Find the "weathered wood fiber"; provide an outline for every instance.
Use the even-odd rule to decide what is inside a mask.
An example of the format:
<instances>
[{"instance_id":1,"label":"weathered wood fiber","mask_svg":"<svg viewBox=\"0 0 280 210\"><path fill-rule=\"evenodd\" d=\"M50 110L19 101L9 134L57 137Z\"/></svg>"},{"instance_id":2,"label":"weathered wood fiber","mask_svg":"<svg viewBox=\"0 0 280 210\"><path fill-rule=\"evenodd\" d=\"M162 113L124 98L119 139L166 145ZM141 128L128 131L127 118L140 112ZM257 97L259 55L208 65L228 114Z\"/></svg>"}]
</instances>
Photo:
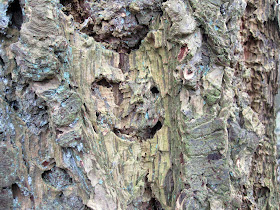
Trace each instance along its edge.
<instances>
[{"instance_id":1,"label":"weathered wood fiber","mask_svg":"<svg viewBox=\"0 0 280 210\"><path fill-rule=\"evenodd\" d=\"M276 143L274 132L275 116L274 104L277 87L279 60L279 6L277 1L271 0L167 0L109 0L1 0L0 5L0 134L2 140L0 144L0 209L7 209L209 209L279 209L279 187L277 182Z\"/></svg>"}]
</instances>

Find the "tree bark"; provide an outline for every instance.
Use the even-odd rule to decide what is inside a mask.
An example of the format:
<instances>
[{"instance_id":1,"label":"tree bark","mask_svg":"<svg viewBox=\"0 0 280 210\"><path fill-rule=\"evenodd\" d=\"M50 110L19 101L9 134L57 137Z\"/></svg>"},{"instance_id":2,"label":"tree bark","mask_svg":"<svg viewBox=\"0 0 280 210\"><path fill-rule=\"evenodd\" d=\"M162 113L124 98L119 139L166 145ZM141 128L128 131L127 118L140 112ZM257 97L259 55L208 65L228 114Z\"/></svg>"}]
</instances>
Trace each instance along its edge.
<instances>
[{"instance_id":1,"label":"tree bark","mask_svg":"<svg viewBox=\"0 0 280 210\"><path fill-rule=\"evenodd\" d=\"M167 0L109 0L2 0L0 4L0 134L1 138L0 199L2 209L189 209L279 209L279 190L277 175L274 98L277 92L279 60L279 4L274 0Z\"/></svg>"}]
</instances>

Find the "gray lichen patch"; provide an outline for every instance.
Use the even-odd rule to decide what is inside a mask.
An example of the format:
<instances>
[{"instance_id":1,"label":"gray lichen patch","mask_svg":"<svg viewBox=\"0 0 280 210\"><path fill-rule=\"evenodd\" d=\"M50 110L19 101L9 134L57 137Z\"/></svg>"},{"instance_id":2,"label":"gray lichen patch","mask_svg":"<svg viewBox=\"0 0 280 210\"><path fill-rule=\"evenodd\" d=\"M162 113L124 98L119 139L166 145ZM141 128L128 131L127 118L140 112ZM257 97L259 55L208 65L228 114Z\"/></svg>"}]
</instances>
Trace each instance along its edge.
<instances>
[{"instance_id":1,"label":"gray lichen patch","mask_svg":"<svg viewBox=\"0 0 280 210\"><path fill-rule=\"evenodd\" d=\"M13 197L12 190L8 188L4 188L6 189L1 189L0 192L0 197L1 209L12 209L13 205Z\"/></svg>"},{"instance_id":2,"label":"gray lichen patch","mask_svg":"<svg viewBox=\"0 0 280 210\"><path fill-rule=\"evenodd\" d=\"M12 149L3 145L1 145L0 148L0 154L1 158L0 163L1 167L0 168L0 187L7 187L12 185L16 180L18 176L17 175L17 171L16 160L17 156L15 151Z\"/></svg>"},{"instance_id":3,"label":"gray lichen patch","mask_svg":"<svg viewBox=\"0 0 280 210\"><path fill-rule=\"evenodd\" d=\"M69 131L71 132L68 132L63 135L59 136L56 140L56 141L60 146L65 147L73 147L78 146L79 143L81 139L81 134L77 133L79 132L73 131Z\"/></svg>"},{"instance_id":4,"label":"gray lichen patch","mask_svg":"<svg viewBox=\"0 0 280 210\"><path fill-rule=\"evenodd\" d=\"M80 97L76 94L72 93L70 96L62 101L61 102L58 108L54 110L53 117L53 118L55 125L60 126L64 126L73 123L78 116L77 115L81 109L82 103Z\"/></svg>"},{"instance_id":5,"label":"gray lichen patch","mask_svg":"<svg viewBox=\"0 0 280 210\"><path fill-rule=\"evenodd\" d=\"M65 209L79 209L77 210L87 209L83 203L81 198L77 195L76 195L73 193L69 195L65 195L63 194L59 196L59 199L63 205Z\"/></svg>"}]
</instances>

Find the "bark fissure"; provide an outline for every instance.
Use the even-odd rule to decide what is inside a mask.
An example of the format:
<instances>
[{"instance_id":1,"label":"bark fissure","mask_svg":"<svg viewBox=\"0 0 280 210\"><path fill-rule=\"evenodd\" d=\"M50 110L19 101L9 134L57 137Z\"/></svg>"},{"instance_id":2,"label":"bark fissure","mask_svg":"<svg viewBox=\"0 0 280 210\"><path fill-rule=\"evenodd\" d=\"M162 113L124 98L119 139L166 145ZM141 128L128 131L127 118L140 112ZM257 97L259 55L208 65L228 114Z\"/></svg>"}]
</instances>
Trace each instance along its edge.
<instances>
[{"instance_id":1,"label":"bark fissure","mask_svg":"<svg viewBox=\"0 0 280 210\"><path fill-rule=\"evenodd\" d=\"M275 1L235 0L231 1L165 0L110 0L59 0L50 1L40 0L3 0L0 4L0 136L2 140L0 146L0 202L5 209L164 209L279 209L279 187L277 182L274 120L279 62L279 6Z\"/></svg>"}]
</instances>

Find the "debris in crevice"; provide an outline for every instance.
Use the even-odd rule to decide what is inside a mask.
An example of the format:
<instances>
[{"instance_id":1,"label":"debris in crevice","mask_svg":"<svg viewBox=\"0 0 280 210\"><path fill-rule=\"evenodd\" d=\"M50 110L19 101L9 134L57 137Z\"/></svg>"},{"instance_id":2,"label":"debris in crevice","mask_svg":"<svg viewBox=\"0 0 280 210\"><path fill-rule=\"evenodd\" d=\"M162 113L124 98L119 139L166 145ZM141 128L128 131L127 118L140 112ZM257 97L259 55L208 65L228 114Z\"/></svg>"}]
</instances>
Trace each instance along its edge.
<instances>
[{"instance_id":1,"label":"debris in crevice","mask_svg":"<svg viewBox=\"0 0 280 210\"><path fill-rule=\"evenodd\" d=\"M140 130L139 130L136 128L131 127L129 128L120 129L114 128L113 131L116 135L120 137L125 137L122 135L127 135L125 136L134 139L134 138L136 139L143 140L152 139L155 135L162 127L162 123L159 121L152 127L147 127Z\"/></svg>"},{"instance_id":2,"label":"debris in crevice","mask_svg":"<svg viewBox=\"0 0 280 210\"><path fill-rule=\"evenodd\" d=\"M257 9L253 3L252 2L248 2L246 8L246 15L250 16L254 14L252 13Z\"/></svg>"},{"instance_id":3,"label":"debris in crevice","mask_svg":"<svg viewBox=\"0 0 280 210\"><path fill-rule=\"evenodd\" d=\"M123 99L123 95L119 88L120 83L116 83L111 81L108 81L104 78L102 78L102 79L92 84L92 90L94 95L98 96L98 98L102 97L106 102L106 104L109 99L110 101L110 97L108 97L111 96L115 99L113 100L116 105L120 105L122 103ZM105 87L107 90L102 89L99 87ZM109 96L108 95L109 93Z\"/></svg>"},{"instance_id":4,"label":"debris in crevice","mask_svg":"<svg viewBox=\"0 0 280 210\"><path fill-rule=\"evenodd\" d=\"M79 209L77 210L85 209L85 207L81 198L77 195L73 193L69 194L71 195L65 195L62 191L60 195L59 193L58 200L66 207L64 208L71 209Z\"/></svg>"},{"instance_id":5,"label":"debris in crevice","mask_svg":"<svg viewBox=\"0 0 280 210\"><path fill-rule=\"evenodd\" d=\"M96 102L96 111L97 123L104 125L104 124L108 125L115 134L121 138L133 140L145 140L153 138L157 131L161 129L163 120L164 119L162 111L158 105L160 92L157 86L152 82L153 85L149 84L142 85L138 87L130 87L127 83L111 81L107 78L100 79L92 83L91 87L93 96ZM107 111L111 111L118 120L108 117ZM130 97L131 92L137 93L137 96ZM123 122L131 121L133 119L134 122L129 125ZM145 91L139 92L140 88ZM129 103L128 107L125 103ZM116 112L119 107L121 109Z\"/></svg>"},{"instance_id":6,"label":"debris in crevice","mask_svg":"<svg viewBox=\"0 0 280 210\"><path fill-rule=\"evenodd\" d=\"M24 121L31 132L37 135L39 135L42 131L46 131L46 129L48 129L49 118L46 101L45 101L35 93L32 89L33 88L28 88L22 93L22 97L23 96L19 102L19 106L16 107L20 107L20 113L22 116Z\"/></svg>"},{"instance_id":7,"label":"debris in crevice","mask_svg":"<svg viewBox=\"0 0 280 210\"><path fill-rule=\"evenodd\" d=\"M119 63L118 68L122 70L123 73L125 73L129 71L129 55L125 53L119 53Z\"/></svg>"},{"instance_id":8,"label":"debris in crevice","mask_svg":"<svg viewBox=\"0 0 280 210\"><path fill-rule=\"evenodd\" d=\"M255 197L256 201L260 203L263 202L263 199L269 197L270 191L271 190L267 187L258 186L254 186L253 189L253 196ZM268 210L268 205L266 206L267 208ZM261 204L264 205L264 203Z\"/></svg>"},{"instance_id":9,"label":"debris in crevice","mask_svg":"<svg viewBox=\"0 0 280 210\"><path fill-rule=\"evenodd\" d=\"M147 209L150 210L164 210L161 205L159 201L155 198L154 197L149 201L149 205Z\"/></svg>"},{"instance_id":10,"label":"debris in crevice","mask_svg":"<svg viewBox=\"0 0 280 210\"><path fill-rule=\"evenodd\" d=\"M107 80L103 78L104 79L99 80L97 83L97 85L103 86L109 88L113 86L107 81Z\"/></svg>"},{"instance_id":11,"label":"debris in crevice","mask_svg":"<svg viewBox=\"0 0 280 210\"><path fill-rule=\"evenodd\" d=\"M81 23L82 23L90 16L89 12L90 8L88 8L88 5L85 5L85 0L60 0L60 3L64 6L63 11L66 15L73 15L74 18L76 22Z\"/></svg>"},{"instance_id":12,"label":"debris in crevice","mask_svg":"<svg viewBox=\"0 0 280 210\"><path fill-rule=\"evenodd\" d=\"M158 199L154 196L152 189L151 184L148 180L148 174L147 174L144 181L145 181L145 188L144 194L145 200L149 199L148 201L142 202L137 202L137 205L135 206L137 209L146 210L164 210L161 204Z\"/></svg>"},{"instance_id":13,"label":"debris in crevice","mask_svg":"<svg viewBox=\"0 0 280 210\"><path fill-rule=\"evenodd\" d=\"M49 184L54 187L58 189L62 189L72 184L73 182L71 176L63 169L59 168L55 166L51 170L45 171L42 175L43 180L48 184Z\"/></svg>"},{"instance_id":14,"label":"debris in crevice","mask_svg":"<svg viewBox=\"0 0 280 210\"><path fill-rule=\"evenodd\" d=\"M76 22L80 25L77 29L80 30L88 35L93 37L96 41L101 42L108 48L115 50L121 53L128 53L132 50L138 49L141 45L141 41L145 38L149 30L150 21L158 16L162 16L161 6L162 0L152 0L151 2L141 1L134 2L126 1L117 2L97 1L92 2L87 0L77 1L79 0L61 0L60 2L63 6L62 10L67 15L71 14Z\"/></svg>"}]
</instances>

